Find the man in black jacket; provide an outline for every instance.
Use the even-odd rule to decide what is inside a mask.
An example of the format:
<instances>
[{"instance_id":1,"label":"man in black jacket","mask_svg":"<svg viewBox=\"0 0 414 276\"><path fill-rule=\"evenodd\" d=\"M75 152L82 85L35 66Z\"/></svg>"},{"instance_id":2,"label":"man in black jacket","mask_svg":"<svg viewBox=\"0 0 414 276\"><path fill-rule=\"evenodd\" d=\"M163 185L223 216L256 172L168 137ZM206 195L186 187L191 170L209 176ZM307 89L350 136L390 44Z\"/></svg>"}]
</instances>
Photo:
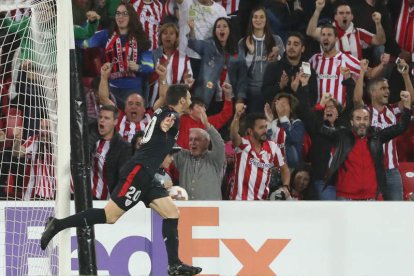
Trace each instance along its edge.
<instances>
[{"instance_id":1,"label":"man in black jacket","mask_svg":"<svg viewBox=\"0 0 414 276\"><path fill-rule=\"evenodd\" d=\"M90 127L91 131L90 134L89 143L91 151L91 173L92 195L94 199L109 199L110 194L116 185L119 177L119 173L121 168L131 155L131 147L129 143L123 140L122 136L116 131L116 127L118 118L118 112L116 107L112 105L105 105L100 108L98 121L93 123Z\"/></svg>"},{"instance_id":2,"label":"man in black jacket","mask_svg":"<svg viewBox=\"0 0 414 276\"><path fill-rule=\"evenodd\" d=\"M297 32L293 32L288 35L287 41L285 46L286 50L280 61L273 63L269 63L264 73L262 91L266 102L271 103L274 97L279 93L283 92L295 95L297 90L300 86L299 72L301 71L302 62L308 62L303 56L305 49L305 47L303 35ZM308 85L309 85L309 99L312 106L317 102L317 88L316 75L315 71L311 68L311 74Z\"/></svg>"},{"instance_id":3,"label":"man in black jacket","mask_svg":"<svg viewBox=\"0 0 414 276\"><path fill-rule=\"evenodd\" d=\"M399 122L395 125L379 130L371 128L371 119L370 110L361 104L353 109L351 122L352 128L329 128L325 126L321 128L322 134L334 139L335 143L335 153L328 171L327 179L336 179L336 185L337 199L346 200L375 200L379 193L383 192L386 184L385 179L385 172L383 160L383 143L384 143L403 133L408 127L411 116L411 103L409 91L402 91L400 95L404 108Z\"/></svg>"}]
</instances>

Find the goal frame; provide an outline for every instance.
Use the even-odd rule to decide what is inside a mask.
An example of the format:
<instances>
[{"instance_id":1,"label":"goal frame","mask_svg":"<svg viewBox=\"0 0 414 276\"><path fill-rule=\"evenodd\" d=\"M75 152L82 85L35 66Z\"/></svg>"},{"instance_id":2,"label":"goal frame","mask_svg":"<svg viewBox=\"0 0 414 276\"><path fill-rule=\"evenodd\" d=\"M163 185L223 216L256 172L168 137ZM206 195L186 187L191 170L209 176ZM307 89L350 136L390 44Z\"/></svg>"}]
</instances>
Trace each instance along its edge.
<instances>
[{"instance_id":1,"label":"goal frame","mask_svg":"<svg viewBox=\"0 0 414 276\"><path fill-rule=\"evenodd\" d=\"M72 12L71 1L63 0L56 0L57 10L57 30L56 34L57 44L57 89L58 87L57 98L58 105L57 112L58 119L57 130L58 135L57 150L57 172L56 176L57 186L55 206L56 217L61 218L70 215L70 158L66 158L70 155L70 119L70 83L70 59L69 50L75 48L74 44ZM58 245L59 259L58 266L59 275L71 275L70 255L71 250L70 241L70 228L59 233L58 240ZM63 34L60 38L59 34Z\"/></svg>"}]
</instances>

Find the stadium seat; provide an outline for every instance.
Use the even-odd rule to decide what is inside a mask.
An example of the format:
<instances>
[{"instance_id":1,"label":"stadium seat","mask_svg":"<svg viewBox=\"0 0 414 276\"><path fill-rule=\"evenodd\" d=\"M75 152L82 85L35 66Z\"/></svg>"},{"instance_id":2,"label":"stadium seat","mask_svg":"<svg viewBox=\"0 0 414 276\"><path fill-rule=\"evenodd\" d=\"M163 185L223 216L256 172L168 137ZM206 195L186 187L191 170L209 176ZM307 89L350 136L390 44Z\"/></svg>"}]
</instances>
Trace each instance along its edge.
<instances>
[{"instance_id":1,"label":"stadium seat","mask_svg":"<svg viewBox=\"0 0 414 276\"><path fill-rule=\"evenodd\" d=\"M403 192L404 200L408 200L408 198L409 194L414 192L414 162L401 162L399 168L401 174L403 185Z\"/></svg>"},{"instance_id":2,"label":"stadium seat","mask_svg":"<svg viewBox=\"0 0 414 276\"><path fill-rule=\"evenodd\" d=\"M83 76L86 77L92 77L92 78L100 75L100 70L103 63L102 60L103 54L103 50L99 48L86 48L88 49L84 49L83 56Z\"/></svg>"}]
</instances>

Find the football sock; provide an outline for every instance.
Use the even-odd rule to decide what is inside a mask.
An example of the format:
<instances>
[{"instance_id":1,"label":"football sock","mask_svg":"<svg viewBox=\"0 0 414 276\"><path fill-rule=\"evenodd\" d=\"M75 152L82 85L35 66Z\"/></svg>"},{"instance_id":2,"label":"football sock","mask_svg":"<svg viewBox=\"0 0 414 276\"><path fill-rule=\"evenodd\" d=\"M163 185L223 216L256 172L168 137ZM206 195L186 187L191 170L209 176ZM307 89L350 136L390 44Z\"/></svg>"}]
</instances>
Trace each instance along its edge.
<instances>
[{"instance_id":1,"label":"football sock","mask_svg":"<svg viewBox=\"0 0 414 276\"><path fill-rule=\"evenodd\" d=\"M102 224L106 223L105 209L91 208L70 216L63 219L56 219L55 227L57 232L67 228L75 227L79 227L90 226L97 224Z\"/></svg>"},{"instance_id":2,"label":"football sock","mask_svg":"<svg viewBox=\"0 0 414 276\"><path fill-rule=\"evenodd\" d=\"M178 236L178 218L174 218L176 219L163 219L162 232L162 233L166 247L168 258L168 262L170 266L182 262L179 260L178 253L178 247L179 243Z\"/></svg>"}]
</instances>

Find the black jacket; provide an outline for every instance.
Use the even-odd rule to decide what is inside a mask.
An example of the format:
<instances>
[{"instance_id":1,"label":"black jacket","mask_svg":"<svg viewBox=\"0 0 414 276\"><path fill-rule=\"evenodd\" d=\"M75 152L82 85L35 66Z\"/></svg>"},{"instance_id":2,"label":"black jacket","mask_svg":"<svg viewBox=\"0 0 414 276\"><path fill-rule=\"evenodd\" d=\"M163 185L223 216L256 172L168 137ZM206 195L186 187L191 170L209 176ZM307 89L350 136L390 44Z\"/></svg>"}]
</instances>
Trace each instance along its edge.
<instances>
[{"instance_id":1,"label":"black jacket","mask_svg":"<svg viewBox=\"0 0 414 276\"><path fill-rule=\"evenodd\" d=\"M273 99L278 93L284 92L295 95L296 93L291 89L291 85L292 77L296 75L297 72L299 72L301 66L301 62L297 66L293 66L286 57L285 53L282 58L278 61L271 63L269 63L267 67L263 76L263 80L262 91L265 101L270 103ZM316 72L311 68L312 75L309 80L309 99L312 106L316 104L317 98L317 85ZM284 70L289 78L287 86L282 90L280 87L280 78ZM302 57L302 61L308 62Z\"/></svg>"},{"instance_id":2,"label":"black jacket","mask_svg":"<svg viewBox=\"0 0 414 276\"><path fill-rule=\"evenodd\" d=\"M373 159L376 172L378 187L377 194L384 191L385 184L385 172L383 156L383 143L387 142L406 131L409 125L411 117L411 110L404 108L400 119L397 124L381 130L377 130L372 128L369 129L368 138L368 144L369 150ZM321 129L321 133L326 136L334 138L336 142L335 151L331 164L326 177L328 181L335 181L338 170L344 163L355 144L355 137L351 129L343 127L337 128L331 128L324 126Z\"/></svg>"},{"instance_id":3,"label":"black jacket","mask_svg":"<svg viewBox=\"0 0 414 276\"><path fill-rule=\"evenodd\" d=\"M297 96L299 100L300 106L298 109L298 117L303 121L305 128L311 139L312 143L310 150L310 158L313 174L313 178L316 180L323 180L326 174L331 154L331 150L335 143L332 139L321 134L319 129L325 124L329 124L323 120L323 111L313 111L308 99L309 95L308 86L304 87L300 87L297 92ZM348 102L345 109L339 112L339 116L335 123L335 126L350 126L350 117L349 115L353 107L353 103L352 101L355 84L352 78L343 81L342 84L345 85L348 92L346 102Z\"/></svg>"},{"instance_id":4,"label":"black jacket","mask_svg":"<svg viewBox=\"0 0 414 276\"><path fill-rule=\"evenodd\" d=\"M105 176L108 182L108 189L110 193L111 193L118 182L120 169L124 164L131 156L132 152L131 144L125 141L119 133L116 131L110 142L110 147L108 152L106 156L105 163L106 168L105 172L106 174ZM96 143L100 138L98 131L97 132L98 128L96 120L89 125L90 129L89 138L89 144L91 161L96 151Z\"/></svg>"}]
</instances>

